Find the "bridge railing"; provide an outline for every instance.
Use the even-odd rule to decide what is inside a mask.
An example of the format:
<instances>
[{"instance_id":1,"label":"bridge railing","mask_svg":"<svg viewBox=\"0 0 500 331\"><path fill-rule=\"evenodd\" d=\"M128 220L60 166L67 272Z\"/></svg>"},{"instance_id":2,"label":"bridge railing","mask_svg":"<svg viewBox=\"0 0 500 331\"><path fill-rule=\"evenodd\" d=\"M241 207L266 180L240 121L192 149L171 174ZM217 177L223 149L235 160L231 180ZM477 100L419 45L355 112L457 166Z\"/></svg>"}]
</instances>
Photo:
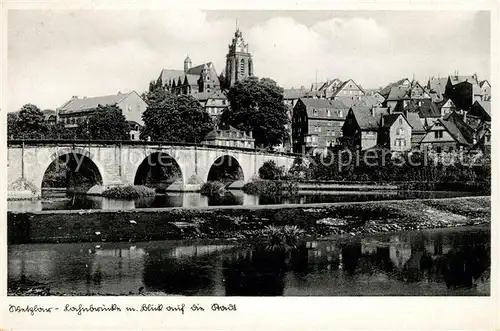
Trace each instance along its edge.
<instances>
[{"instance_id":1,"label":"bridge railing","mask_svg":"<svg viewBox=\"0 0 500 331\"><path fill-rule=\"evenodd\" d=\"M7 146L17 146L21 145L30 146L59 145L103 145L107 146L111 145L128 146L153 146L158 147L167 146L190 147L200 147L215 148L223 150L228 150L248 152L293 157L302 156L301 154L256 148L250 148L231 146L224 146L212 144L207 144L183 142L155 141L127 140L89 140L67 139L9 139L7 142Z\"/></svg>"}]
</instances>

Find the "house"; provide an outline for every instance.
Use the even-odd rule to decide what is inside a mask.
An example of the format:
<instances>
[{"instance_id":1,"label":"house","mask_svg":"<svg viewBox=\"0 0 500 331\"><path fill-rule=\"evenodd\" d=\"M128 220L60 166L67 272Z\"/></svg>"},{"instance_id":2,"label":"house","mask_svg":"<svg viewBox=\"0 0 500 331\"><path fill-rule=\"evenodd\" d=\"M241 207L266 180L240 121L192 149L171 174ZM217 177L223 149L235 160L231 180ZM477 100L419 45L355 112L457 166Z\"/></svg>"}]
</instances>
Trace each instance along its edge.
<instances>
[{"instance_id":1,"label":"house","mask_svg":"<svg viewBox=\"0 0 500 331\"><path fill-rule=\"evenodd\" d=\"M334 99L336 99L339 97L360 97L365 95L365 93L360 86L355 83L352 79L348 79L348 80L340 84L336 85L336 89L332 90L331 95L327 93L327 97ZM336 80L340 82L338 79Z\"/></svg>"},{"instance_id":2,"label":"house","mask_svg":"<svg viewBox=\"0 0 500 331\"><path fill-rule=\"evenodd\" d=\"M376 119L368 108L360 106L354 106L349 109L342 128L342 143L344 146L358 150L366 150L375 147L377 144L378 138L379 124Z\"/></svg>"},{"instance_id":3,"label":"house","mask_svg":"<svg viewBox=\"0 0 500 331\"><path fill-rule=\"evenodd\" d=\"M344 104L338 100L316 99L306 99L300 99L293 109L292 124L292 143L294 152L300 152L303 148L307 149L314 148L326 148L338 144L338 140L341 136L341 129L346 115L349 108Z\"/></svg>"},{"instance_id":4,"label":"house","mask_svg":"<svg viewBox=\"0 0 500 331\"><path fill-rule=\"evenodd\" d=\"M426 88L428 89L430 98L431 97L432 102L439 102L443 101L447 83L448 81L448 77L441 78L439 77L431 77L428 81Z\"/></svg>"},{"instance_id":5,"label":"house","mask_svg":"<svg viewBox=\"0 0 500 331\"><path fill-rule=\"evenodd\" d=\"M450 75L447 82L445 95L453 101L457 108L457 110L468 110L475 100L482 100L482 91L479 85L476 74L470 76L466 76Z\"/></svg>"},{"instance_id":6,"label":"house","mask_svg":"<svg viewBox=\"0 0 500 331\"><path fill-rule=\"evenodd\" d=\"M390 114L381 116L377 140L377 145L397 152L404 152L410 150L412 147L412 127L402 112Z\"/></svg>"},{"instance_id":7,"label":"house","mask_svg":"<svg viewBox=\"0 0 500 331\"><path fill-rule=\"evenodd\" d=\"M46 110L41 111L44 117L44 119L49 125L53 125L57 123L57 113L55 110L49 109L44 109Z\"/></svg>"},{"instance_id":8,"label":"house","mask_svg":"<svg viewBox=\"0 0 500 331\"><path fill-rule=\"evenodd\" d=\"M442 101L435 103L439 110L440 108L441 117L443 117L455 111L457 111L457 108L453 102L450 98L444 97L442 100Z\"/></svg>"},{"instance_id":9,"label":"house","mask_svg":"<svg viewBox=\"0 0 500 331\"><path fill-rule=\"evenodd\" d=\"M430 100L422 100L418 105L415 111L418 113L421 122L424 128L428 129L440 118L442 117L441 111L436 104Z\"/></svg>"},{"instance_id":10,"label":"house","mask_svg":"<svg viewBox=\"0 0 500 331\"><path fill-rule=\"evenodd\" d=\"M379 92L374 92L371 96L377 100L379 104L380 102L381 106L385 101L386 100L384 96Z\"/></svg>"},{"instance_id":11,"label":"house","mask_svg":"<svg viewBox=\"0 0 500 331\"><path fill-rule=\"evenodd\" d=\"M410 91L409 87L403 86L395 86L390 89L385 102L385 106L389 107L392 112L397 111L401 112L408 104L411 99Z\"/></svg>"},{"instance_id":12,"label":"house","mask_svg":"<svg viewBox=\"0 0 500 331\"><path fill-rule=\"evenodd\" d=\"M238 130L230 125L227 129L215 129L208 133L205 138L202 144L232 147L248 148L255 149L255 140L252 135L252 131L248 133Z\"/></svg>"},{"instance_id":13,"label":"house","mask_svg":"<svg viewBox=\"0 0 500 331\"><path fill-rule=\"evenodd\" d=\"M444 152L450 152L460 150L464 148L470 148L475 144L474 133L472 129L460 119L461 117L458 113L454 112L444 118L440 118L433 124L424 137L421 142L421 148L425 150L431 150L439 153Z\"/></svg>"},{"instance_id":14,"label":"house","mask_svg":"<svg viewBox=\"0 0 500 331\"><path fill-rule=\"evenodd\" d=\"M207 92L197 93L192 95L203 107L205 111L209 114L212 119L216 124L220 122L220 118L223 112L229 105L226 95L220 91L214 91L212 92Z\"/></svg>"},{"instance_id":15,"label":"house","mask_svg":"<svg viewBox=\"0 0 500 331\"><path fill-rule=\"evenodd\" d=\"M481 88L483 96L483 101L490 101L491 97L491 86L488 80L484 80L479 83L479 87Z\"/></svg>"},{"instance_id":16,"label":"house","mask_svg":"<svg viewBox=\"0 0 500 331\"><path fill-rule=\"evenodd\" d=\"M418 113L411 112L407 112L405 115L407 120L411 127L412 128L411 133L411 145L412 149L418 149L421 141L425 135L426 131L420 120Z\"/></svg>"},{"instance_id":17,"label":"house","mask_svg":"<svg viewBox=\"0 0 500 331\"><path fill-rule=\"evenodd\" d=\"M392 88L394 87L409 88L411 85L411 83L409 79L407 78L403 78L397 81L398 82L391 83L385 87L380 90L379 93L385 98L387 98L389 95Z\"/></svg>"},{"instance_id":18,"label":"house","mask_svg":"<svg viewBox=\"0 0 500 331\"><path fill-rule=\"evenodd\" d=\"M105 96L93 97L86 97L80 98L74 96L60 107L57 109L59 121L60 121L68 128L75 128L81 123L85 122L89 116L95 115L98 105L102 106L115 105L120 108L127 121L137 123L137 125L142 126L143 124L142 115L147 107L146 103L137 92L133 91L128 93L124 93L118 92L118 94ZM131 132L131 139L137 140L140 138L136 134Z\"/></svg>"},{"instance_id":19,"label":"house","mask_svg":"<svg viewBox=\"0 0 500 331\"><path fill-rule=\"evenodd\" d=\"M467 113L468 118L469 117L475 117L482 120L482 121L491 122L491 102L489 101L475 101L472 105Z\"/></svg>"},{"instance_id":20,"label":"house","mask_svg":"<svg viewBox=\"0 0 500 331\"><path fill-rule=\"evenodd\" d=\"M413 81L409 89L410 90L409 94L411 99L431 99L430 95L427 92L420 84L418 81Z\"/></svg>"}]
</instances>

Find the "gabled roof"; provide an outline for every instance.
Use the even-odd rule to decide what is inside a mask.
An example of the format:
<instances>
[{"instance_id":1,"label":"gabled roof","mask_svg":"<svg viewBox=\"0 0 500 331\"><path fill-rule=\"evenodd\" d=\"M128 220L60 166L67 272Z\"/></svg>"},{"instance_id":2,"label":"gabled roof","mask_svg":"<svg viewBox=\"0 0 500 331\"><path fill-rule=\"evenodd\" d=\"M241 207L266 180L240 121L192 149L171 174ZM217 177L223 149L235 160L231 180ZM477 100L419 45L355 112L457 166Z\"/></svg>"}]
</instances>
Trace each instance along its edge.
<instances>
[{"instance_id":1,"label":"gabled roof","mask_svg":"<svg viewBox=\"0 0 500 331\"><path fill-rule=\"evenodd\" d=\"M409 92L409 88L401 86L395 86L390 89L390 91L387 100L392 101L399 100L410 99Z\"/></svg>"},{"instance_id":2,"label":"gabled roof","mask_svg":"<svg viewBox=\"0 0 500 331\"><path fill-rule=\"evenodd\" d=\"M422 101L421 106L418 107L418 113L420 118L437 117L441 117L441 113L440 110L435 103L430 100L426 99L425 99L423 100Z\"/></svg>"},{"instance_id":3,"label":"gabled roof","mask_svg":"<svg viewBox=\"0 0 500 331\"><path fill-rule=\"evenodd\" d=\"M423 126L417 113L409 112L406 114L406 118L408 122L412 128L412 132L418 133L419 132L425 132L425 128Z\"/></svg>"},{"instance_id":4,"label":"gabled roof","mask_svg":"<svg viewBox=\"0 0 500 331\"><path fill-rule=\"evenodd\" d=\"M453 85L464 82L468 82L472 84L478 84L477 78L475 75L471 75L467 76L468 75L462 76L454 75L450 75L449 78L450 83Z\"/></svg>"},{"instance_id":5,"label":"gabled roof","mask_svg":"<svg viewBox=\"0 0 500 331\"><path fill-rule=\"evenodd\" d=\"M352 79L349 79L345 81L333 92L332 97L333 97L337 96L340 91L342 91L345 86L350 82L356 86L359 90L363 92L363 94L365 93L361 87L355 83Z\"/></svg>"},{"instance_id":6,"label":"gabled roof","mask_svg":"<svg viewBox=\"0 0 500 331\"><path fill-rule=\"evenodd\" d=\"M403 83L406 81L410 81L406 78L402 78L396 82L390 84L383 88L379 91L382 96L387 97L393 87L403 86Z\"/></svg>"},{"instance_id":7,"label":"gabled roof","mask_svg":"<svg viewBox=\"0 0 500 331\"><path fill-rule=\"evenodd\" d=\"M491 101L476 101L485 111L491 118Z\"/></svg>"},{"instance_id":8,"label":"gabled roof","mask_svg":"<svg viewBox=\"0 0 500 331\"><path fill-rule=\"evenodd\" d=\"M491 85L488 80L484 80L480 82L479 85L481 88L486 84L488 84L488 86L492 86Z\"/></svg>"},{"instance_id":9,"label":"gabled roof","mask_svg":"<svg viewBox=\"0 0 500 331\"><path fill-rule=\"evenodd\" d=\"M104 106L109 105L114 105L118 103L127 97L131 94L137 92L133 91L126 94L120 93L113 95L94 97L90 97L78 98L74 97L71 99L59 109L59 114L67 114L71 113L80 112L90 111L96 108L100 105Z\"/></svg>"},{"instance_id":10,"label":"gabled roof","mask_svg":"<svg viewBox=\"0 0 500 331\"><path fill-rule=\"evenodd\" d=\"M459 143L463 145L471 145L473 141L468 141L455 123L443 119L439 119L437 120L453 138L455 140ZM435 123L434 126L436 125Z\"/></svg>"},{"instance_id":11,"label":"gabled roof","mask_svg":"<svg viewBox=\"0 0 500 331\"><path fill-rule=\"evenodd\" d=\"M378 130L378 124L376 118L371 115L371 111L368 108L360 106L355 106L350 108L355 118L357 123L361 130Z\"/></svg>"},{"instance_id":12,"label":"gabled roof","mask_svg":"<svg viewBox=\"0 0 500 331\"><path fill-rule=\"evenodd\" d=\"M400 113L392 113L394 114L390 114L384 115L382 117L382 121L381 128L390 128L393 124L400 116L405 117Z\"/></svg>"},{"instance_id":13,"label":"gabled roof","mask_svg":"<svg viewBox=\"0 0 500 331\"><path fill-rule=\"evenodd\" d=\"M315 91L320 90L318 89L326 83L324 82L318 82L316 83L312 83L311 86L311 91Z\"/></svg>"},{"instance_id":14,"label":"gabled roof","mask_svg":"<svg viewBox=\"0 0 500 331\"><path fill-rule=\"evenodd\" d=\"M470 115L478 117L491 121L491 101L475 101L471 107L469 111ZM483 114L481 110L485 112Z\"/></svg>"}]
</instances>

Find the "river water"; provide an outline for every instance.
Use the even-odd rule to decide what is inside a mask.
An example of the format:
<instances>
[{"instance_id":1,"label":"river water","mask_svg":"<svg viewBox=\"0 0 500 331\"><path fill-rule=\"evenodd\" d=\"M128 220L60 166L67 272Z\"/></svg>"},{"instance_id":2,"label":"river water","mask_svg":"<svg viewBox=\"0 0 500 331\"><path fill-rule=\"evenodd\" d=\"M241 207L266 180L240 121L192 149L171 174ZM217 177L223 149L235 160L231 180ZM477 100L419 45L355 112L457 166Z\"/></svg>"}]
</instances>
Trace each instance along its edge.
<instances>
[{"instance_id":1,"label":"river water","mask_svg":"<svg viewBox=\"0 0 500 331\"><path fill-rule=\"evenodd\" d=\"M41 200L8 201L8 211L23 212L45 210L63 210L96 209L120 210L140 208L198 207L222 205L253 205L286 204L328 203L339 202L364 201L403 199L428 198L445 198L476 195L480 193L468 192L430 191L392 191L388 190L372 191L300 191L298 195L290 198L269 198L245 194L240 190L231 190L233 198L222 201L209 198L198 193L171 193L149 197L144 197L133 200L122 200L110 199L96 196L78 195L68 195L63 191L45 191Z\"/></svg>"},{"instance_id":2,"label":"river water","mask_svg":"<svg viewBox=\"0 0 500 331\"><path fill-rule=\"evenodd\" d=\"M301 249L289 255L281 255L260 249L261 245L229 241L167 241L132 243L90 243L9 245L8 250L8 280L10 285L20 282L49 286L51 293L68 294L137 294L142 286L145 294L167 295L240 296L329 296L388 295L415 296L420 295L443 296L470 295L490 295L490 228L481 226L383 234L359 237L338 237L326 240L308 240Z\"/></svg>"}]
</instances>

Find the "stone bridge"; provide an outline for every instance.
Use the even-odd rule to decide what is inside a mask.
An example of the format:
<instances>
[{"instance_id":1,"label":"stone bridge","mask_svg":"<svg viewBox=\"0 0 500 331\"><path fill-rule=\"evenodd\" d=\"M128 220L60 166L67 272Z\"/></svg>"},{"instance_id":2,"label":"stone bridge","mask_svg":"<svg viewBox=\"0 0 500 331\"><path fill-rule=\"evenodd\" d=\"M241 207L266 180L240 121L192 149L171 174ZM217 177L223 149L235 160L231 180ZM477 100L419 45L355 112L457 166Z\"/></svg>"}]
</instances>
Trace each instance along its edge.
<instances>
[{"instance_id":1,"label":"stone bridge","mask_svg":"<svg viewBox=\"0 0 500 331\"><path fill-rule=\"evenodd\" d=\"M181 191L194 191L199 190L201 184L207 181L211 167L222 157L231 159L241 168L244 183L258 175L258 170L267 160L274 160L278 166L282 166L287 170L291 167L295 156L291 154L262 152L258 150L242 148L180 143L167 143L132 141L89 141L64 141L34 140L28 141L8 140L8 198L20 198L25 197L36 198L40 197L43 179L48 168L53 162L66 155L74 155L77 161L86 160L98 170L101 180L98 184L101 190L109 187L133 184L139 167L147 158L156 153L166 154L174 160L181 172L178 180L170 186L170 190Z\"/></svg>"}]
</instances>

